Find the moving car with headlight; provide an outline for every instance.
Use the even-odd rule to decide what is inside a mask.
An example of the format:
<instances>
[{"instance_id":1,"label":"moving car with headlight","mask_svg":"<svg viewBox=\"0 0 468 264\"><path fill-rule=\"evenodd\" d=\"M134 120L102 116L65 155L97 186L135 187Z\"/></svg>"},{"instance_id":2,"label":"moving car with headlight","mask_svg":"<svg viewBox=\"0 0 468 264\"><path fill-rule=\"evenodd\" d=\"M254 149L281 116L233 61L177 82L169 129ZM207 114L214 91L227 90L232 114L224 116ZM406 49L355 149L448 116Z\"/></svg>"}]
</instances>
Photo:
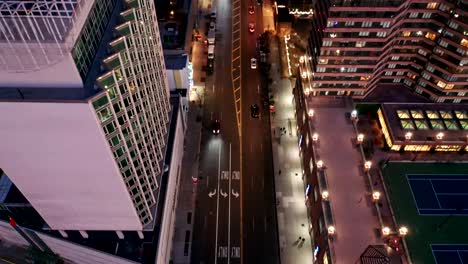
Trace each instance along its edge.
<instances>
[{"instance_id":1,"label":"moving car with headlight","mask_svg":"<svg viewBox=\"0 0 468 264\"><path fill-rule=\"evenodd\" d=\"M220 124L219 120L214 120L212 124L212 132L214 135L218 135L220 132Z\"/></svg>"}]
</instances>

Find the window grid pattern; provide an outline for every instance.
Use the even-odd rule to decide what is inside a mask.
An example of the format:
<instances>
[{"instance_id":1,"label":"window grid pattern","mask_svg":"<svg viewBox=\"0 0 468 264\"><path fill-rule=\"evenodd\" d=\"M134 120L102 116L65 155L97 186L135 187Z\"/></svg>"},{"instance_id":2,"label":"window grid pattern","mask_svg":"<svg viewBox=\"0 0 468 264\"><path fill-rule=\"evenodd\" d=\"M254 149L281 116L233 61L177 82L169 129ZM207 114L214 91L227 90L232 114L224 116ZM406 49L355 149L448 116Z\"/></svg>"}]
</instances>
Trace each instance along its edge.
<instances>
[{"instance_id":1,"label":"window grid pattern","mask_svg":"<svg viewBox=\"0 0 468 264\"><path fill-rule=\"evenodd\" d=\"M120 13L126 22L115 28L122 35L110 44L115 53L103 61L104 65L110 70L98 79L98 84L106 90L104 97L107 102L99 107L98 99L93 103L116 160L137 212L143 224L148 224L153 218L150 208L154 206L157 202L156 192L158 187L158 177L161 172L160 162L164 157L165 140L170 109L167 85L164 75L165 68L153 1L133 1L131 5L133 9Z\"/></svg>"},{"instance_id":2,"label":"window grid pattern","mask_svg":"<svg viewBox=\"0 0 468 264\"><path fill-rule=\"evenodd\" d=\"M318 90L314 94L324 95L328 92L340 90L346 91L350 88L360 89L367 94L382 83L401 82L421 92L426 98L434 94L434 100L451 96L459 96L465 99L466 95L448 94L443 90L451 89L455 90L466 88L461 82L465 82L466 72L459 67L464 65L461 61L460 56L463 52L462 46L464 33L467 29L459 26L463 16L453 16L448 8L434 11L440 5L436 3L417 3L409 1L402 1L398 4L387 2L381 2L382 6L388 7L388 10L374 12L371 7L375 5L375 1L337 1L331 6L340 8L340 10L325 10L325 17L324 21L327 25L327 34L314 33L310 44L319 45L319 52L313 56L312 68L316 68L317 64L324 64L328 66L325 73L316 72L311 85ZM338 71L340 67L353 67L357 60L345 59L350 57L358 57L362 60L366 60L366 65L373 65L369 80L350 80ZM427 86L419 85L419 81L424 73L428 58L435 66L436 76L440 76L445 83L451 83L449 88L436 87L437 81L432 77ZM403 59L406 63L392 63L390 58L398 56L410 58L412 60ZM367 21L368 12L373 12L377 21ZM395 73L384 69L388 67L398 69ZM355 10L354 5L363 7L362 11ZM435 46L444 54L433 52ZM456 74L462 74L462 78L452 76ZM457 102L454 98L447 99L451 102ZM453 9L461 8L457 3ZM347 18L356 20L347 22ZM394 78L395 74L403 78ZM405 74L412 74L406 78ZM316 32L321 32L319 28ZM349 6L349 9L343 8Z\"/></svg>"},{"instance_id":3,"label":"window grid pattern","mask_svg":"<svg viewBox=\"0 0 468 264\"><path fill-rule=\"evenodd\" d=\"M436 130L468 130L468 115L467 111L463 110L415 110L401 109L396 111L396 113L399 119L401 127L406 130L425 130L429 129Z\"/></svg>"},{"instance_id":4,"label":"window grid pattern","mask_svg":"<svg viewBox=\"0 0 468 264\"><path fill-rule=\"evenodd\" d=\"M97 0L94 5L78 38L72 50L72 56L82 79L84 80L93 62L96 53L107 26L109 20L116 0L109 1L105 0Z\"/></svg>"}]
</instances>

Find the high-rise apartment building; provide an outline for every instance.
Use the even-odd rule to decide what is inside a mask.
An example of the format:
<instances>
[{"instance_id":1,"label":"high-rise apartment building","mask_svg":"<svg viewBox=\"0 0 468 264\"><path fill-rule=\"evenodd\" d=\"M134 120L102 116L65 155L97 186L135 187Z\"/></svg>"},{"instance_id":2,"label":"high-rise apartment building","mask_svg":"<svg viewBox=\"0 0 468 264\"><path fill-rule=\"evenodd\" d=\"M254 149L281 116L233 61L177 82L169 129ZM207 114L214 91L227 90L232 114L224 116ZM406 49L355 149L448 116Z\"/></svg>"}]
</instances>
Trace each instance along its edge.
<instances>
[{"instance_id":1,"label":"high-rise apartment building","mask_svg":"<svg viewBox=\"0 0 468 264\"><path fill-rule=\"evenodd\" d=\"M0 3L0 139L1 152L0 161L2 168L50 227L54 230L128 230L141 231L153 229L158 199L158 186L166 145L170 108L164 61L153 0L35 0L27 1L7 0Z\"/></svg>"},{"instance_id":2,"label":"high-rise apartment building","mask_svg":"<svg viewBox=\"0 0 468 264\"><path fill-rule=\"evenodd\" d=\"M441 1L423 0L316 0L314 7L313 28L309 44L308 59L303 60L307 67L301 69L302 80L309 79L303 91L317 95L348 95L361 100L377 87L384 84L388 90L393 85L405 85L417 93L438 102L468 102L468 2L464 0L445 0Z\"/></svg>"}]
</instances>

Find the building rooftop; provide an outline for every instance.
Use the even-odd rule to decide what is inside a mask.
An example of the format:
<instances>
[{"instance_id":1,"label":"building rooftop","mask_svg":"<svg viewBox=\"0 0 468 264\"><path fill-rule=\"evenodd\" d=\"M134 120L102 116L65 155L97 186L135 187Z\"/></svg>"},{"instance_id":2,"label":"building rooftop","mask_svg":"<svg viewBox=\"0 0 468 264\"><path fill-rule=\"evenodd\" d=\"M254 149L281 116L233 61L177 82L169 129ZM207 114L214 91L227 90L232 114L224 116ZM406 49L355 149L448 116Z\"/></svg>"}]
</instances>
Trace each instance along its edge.
<instances>
[{"instance_id":1,"label":"building rooftop","mask_svg":"<svg viewBox=\"0 0 468 264\"><path fill-rule=\"evenodd\" d=\"M157 202L153 210L155 215L154 220L151 224L151 229L143 231L144 238L140 239L136 231L123 231L124 239L119 239L117 235L114 231L87 231L89 238L84 239L78 231L66 231L69 238L63 238L59 232L54 230L48 230L46 224L30 205L26 204L22 207L17 208L13 215L17 223L23 226L52 236L114 255L134 261L142 263L154 263L159 242L159 236L161 229L162 217L167 191L167 185L170 170L163 170L159 182L159 187L156 192ZM177 123L178 113L180 105L180 96L177 94L172 94L170 100L172 108L168 134L166 139L165 156L160 167L170 166ZM9 189L8 194L4 195L0 189L0 197L1 196L6 196L4 203L27 203L26 199L13 184ZM0 210L0 219L7 221L10 213L4 210ZM2 187L2 181L0 177L0 188Z\"/></svg>"},{"instance_id":2,"label":"building rooftop","mask_svg":"<svg viewBox=\"0 0 468 264\"><path fill-rule=\"evenodd\" d=\"M345 115L348 109L341 107L322 107L315 110L314 120L309 121L319 136L319 143L315 148L317 160L323 161L325 169L319 171L319 179L322 191L326 190L329 194L328 202L324 203L330 205L331 209L324 205L326 224L334 226L336 233L330 243L334 258L334 263L354 263L366 249L370 245L381 244L382 240L377 236L380 224L372 206L369 202L368 189L365 183L365 176L361 170L362 162L360 154L351 142L355 135L352 125L346 120Z\"/></svg>"},{"instance_id":3,"label":"building rooftop","mask_svg":"<svg viewBox=\"0 0 468 264\"><path fill-rule=\"evenodd\" d=\"M186 54L176 54L172 55L164 55L164 59L166 67L166 69L171 70L179 70L184 69L187 65L188 59L188 55Z\"/></svg>"},{"instance_id":4,"label":"building rooftop","mask_svg":"<svg viewBox=\"0 0 468 264\"><path fill-rule=\"evenodd\" d=\"M160 33L161 40L165 55L166 54L170 54L187 52L190 47L186 44L192 39L188 39L192 33L189 24L191 10L192 0L178 0L174 1L164 0L156 0L157 8L156 10L157 14ZM171 11L175 12L171 16Z\"/></svg>"},{"instance_id":5,"label":"building rooftop","mask_svg":"<svg viewBox=\"0 0 468 264\"><path fill-rule=\"evenodd\" d=\"M447 143L452 142L462 143L466 142L468 133L468 105L464 104L448 104L426 103L383 103L381 107L383 115L386 121L390 136L395 140L404 142L406 133L412 132L411 141L436 141L437 134L443 133L443 138L440 140Z\"/></svg>"},{"instance_id":6,"label":"building rooftop","mask_svg":"<svg viewBox=\"0 0 468 264\"><path fill-rule=\"evenodd\" d=\"M418 94L411 91L410 88L402 84L380 84L365 97L362 101L363 103L367 102L372 103L408 103L413 102L418 103L431 102L430 100Z\"/></svg>"},{"instance_id":7,"label":"building rooftop","mask_svg":"<svg viewBox=\"0 0 468 264\"><path fill-rule=\"evenodd\" d=\"M20 87L0 86L0 101L6 101L10 102L15 101L44 101L51 102L55 101L84 102L102 91L95 83L98 76L102 74L101 67L103 60L106 56L109 43L113 40L114 29L119 22L119 14L123 9L122 1L116 1L113 12L99 46L88 74L80 87L58 87L42 86L38 85L37 87ZM30 78L28 73L24 72L19 74L16 78ZM2 76L2 69L0 66L0 76ZM89 5L90 0L80 2L85 2ZM24 1L27 2L37 2L35 1ZM18 1L9 1L13 3Z\"/></svg>"}]
</instances>

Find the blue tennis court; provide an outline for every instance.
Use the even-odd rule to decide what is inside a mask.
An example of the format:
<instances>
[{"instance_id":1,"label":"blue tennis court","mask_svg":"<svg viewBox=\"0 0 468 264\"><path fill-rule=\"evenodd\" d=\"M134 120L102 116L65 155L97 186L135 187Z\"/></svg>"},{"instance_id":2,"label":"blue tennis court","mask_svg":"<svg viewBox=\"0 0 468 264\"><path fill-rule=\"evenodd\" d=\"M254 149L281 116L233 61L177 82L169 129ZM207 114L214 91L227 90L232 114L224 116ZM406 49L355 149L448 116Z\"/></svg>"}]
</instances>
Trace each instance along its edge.
<instances>
[{"instance_id":1,"label":"blue tennis court","mask_svg":"<svg viewBox=\"0 0 468 264\"><path fill-rule=\"evenodd\" d=\"M468 264L468 245L431 245L432 252L435 260L437 264L444 264L448 263L453 264Z\"/></svg>"},{"instance_id":2,"label":"blue tennis court","mask_svg":"<svg viewBox=\"0 0 468 264\"><path fill-rule=\"evenodd\" d=\"M448 175L432 174L434 175L408 174L406 176L412 191L413 196L417 206L420 215L468 215L468 175L460 175L456 174Z\"/></svg>"}]
</instances>

